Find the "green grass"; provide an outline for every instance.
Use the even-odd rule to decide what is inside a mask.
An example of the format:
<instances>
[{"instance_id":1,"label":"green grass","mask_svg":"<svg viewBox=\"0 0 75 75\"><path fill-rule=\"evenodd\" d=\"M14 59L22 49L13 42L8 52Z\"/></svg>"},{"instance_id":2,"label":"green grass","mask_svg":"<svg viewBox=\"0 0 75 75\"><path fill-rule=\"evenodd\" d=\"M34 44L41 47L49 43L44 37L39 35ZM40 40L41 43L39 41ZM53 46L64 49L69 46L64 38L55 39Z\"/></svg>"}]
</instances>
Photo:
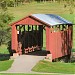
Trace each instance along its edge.
<instances>
[{"instance_id":1,"label":"green grass","mask_svg":"<svg viewBox=\"0 0 75 75\"><path fill-rule=\"evenodd\" d=\"M0 71L4 71L9 69L11 66L13 62L13 60L9 60L10 56L9 55L8 56L9 52L6 45L1 45L0 48Z\"/></svg>"},{"instance_id":2,"label":"green grass","mask_svg":"<svg viewBox=\"0 0 75 75\"><path fill-rule=\"evenodd\" d=\"M0 61L0 71L4 71L8 70L11 66L13 62L13 60L9 60L5 61Z\"/></svg>"},{"instance_id":3,"label":"green grass","mask_svg":"<svg viewBox=\"0 0 75 75\"><path fill-rule=\"evenodd\" d=\"M18 73L14 74L12 73L8 74L10 73L6 73L4 74L0 74L1 75L62 75L60 74L24 74Z\"/></svg>"},{"instance_id":4,"label":"green grass","mask_svg":"<svg viewBox=\"0 0 75 75\"><path fill-rule=\"evenodd\" d=\"M8 8L8 12L9 12L13 14L15 18L13 21L15 21L26 16L31 14L38 13L51 14L69 14L69 8L64 8L63 3L60 4L55 2L56 3L49 3L51 2L44 3L40 3L32 2L34 3L29 3L16 7L10 7Z\"/></svg>"},{"instance_id":5,"label":"green grass","mask_svg":"<svg viewBox=\"0 0 75 75\"><path fill-rule=\"evenodd\" d=\"M60 74L24 74L18 73L14 74L12 73L8 74L10 73L6 73L4 74L0 74L1 75L62 75Z\"/></svg>"},{"instance_id":6,"label":"green grass","mask_svg":"<svg viewBox=\"0 0 75 75\"><path fill-rule=\"evenodd\" d=\"M41 61L39 62L34 66L32 70L38 72L42 72L55 73L60 73L71 74L75 74L75 63L66 63L56 62L52 63L47 61Z\"/></svg>"}]
</instances>

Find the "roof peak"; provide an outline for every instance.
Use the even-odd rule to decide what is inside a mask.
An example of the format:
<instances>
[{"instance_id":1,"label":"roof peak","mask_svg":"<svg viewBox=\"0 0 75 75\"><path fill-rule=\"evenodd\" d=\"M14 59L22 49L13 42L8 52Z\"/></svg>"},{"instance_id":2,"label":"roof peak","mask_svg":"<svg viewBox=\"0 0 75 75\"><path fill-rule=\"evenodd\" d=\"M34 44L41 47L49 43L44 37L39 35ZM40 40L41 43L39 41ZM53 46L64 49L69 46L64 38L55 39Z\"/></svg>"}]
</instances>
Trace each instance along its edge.
<instances>
[{"instance_id":1,"label":"roof peak","mask_svg":"<svg viewBox=\"0 0 75 75\"><path fill-rule=\"evenodd\" d=\"M40 22L43 24L50 26L59 25L65 25L63 24L68 25L72 24L73 23L65 19L58 15L54 14L32 14L19 20L11 24L11 25L15 24L19 24L22 20L24 20L29 17L30 19L31 17ZM28 20L29 25L31 21Z\"/></svg>"}]
</instances>

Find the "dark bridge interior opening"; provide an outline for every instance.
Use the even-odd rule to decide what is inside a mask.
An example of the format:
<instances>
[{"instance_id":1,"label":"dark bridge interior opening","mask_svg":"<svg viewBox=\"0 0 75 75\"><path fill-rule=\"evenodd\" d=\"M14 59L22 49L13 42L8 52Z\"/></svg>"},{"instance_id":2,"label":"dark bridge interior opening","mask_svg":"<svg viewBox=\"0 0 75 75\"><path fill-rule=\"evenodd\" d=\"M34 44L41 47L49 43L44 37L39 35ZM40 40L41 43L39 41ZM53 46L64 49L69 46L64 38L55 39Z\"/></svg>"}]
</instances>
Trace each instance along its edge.
<instances>
[{"instance_id":1,"label":"dark bridge interior opening","mask_svg":"<svg viewBox=\"0 0 75 75\"><path fill-rule=\"evenodd\" d=\"M18 52L19 54L23 54L37 50L41 50L41 49L43 45L43 26L42 25L36 26L38 25L18 25L16 26L17 32L18 46Z\"/></svg>"}]
</instances>

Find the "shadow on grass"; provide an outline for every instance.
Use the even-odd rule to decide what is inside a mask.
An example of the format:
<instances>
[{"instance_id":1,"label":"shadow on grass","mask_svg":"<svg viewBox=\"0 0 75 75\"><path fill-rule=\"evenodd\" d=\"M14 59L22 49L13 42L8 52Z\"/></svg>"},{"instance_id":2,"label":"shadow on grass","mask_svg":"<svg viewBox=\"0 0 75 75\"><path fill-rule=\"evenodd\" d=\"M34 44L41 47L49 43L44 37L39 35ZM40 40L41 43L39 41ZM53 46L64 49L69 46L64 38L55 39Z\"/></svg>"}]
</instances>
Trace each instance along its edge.
<instances>
[{"instance_id":1,"label":"shadow on grass","mask_svg":"<svg viewBox=\"0 0 75 75\"><path fill-rule=\"evenodd\" d=\"M0 54L0 61L10 60L8 59L10 59L10 55L8 54Z\"/></svg>"},{"instance_id":2,"label":"shadow on grass","mask_svg":"<svg viewBox=\"0 0 75 75\"><path fill-rule=\"evenodd\" d=\"M75 52L75 48L74 49L73 47L72 52Z\"/></svg>"},{"instance_id":3,"label":"shadow on grass","mask_svg":"<svg viewBox=\"0 0 75 75\"><path fill-rule=\"evenodd\" d=\"M71 60L71 63L75 63L75 60Z\"/></svg>"},{"instance_id":4,"label":"shadow on grass","mask_svg":"<svg viewBox=\"0 0 75 75\"><path fill-rule=\"evenodd\" d=\"M71 63L75 63L75 48L73 48L71 54Z\"/></svg>"}]
</instances>

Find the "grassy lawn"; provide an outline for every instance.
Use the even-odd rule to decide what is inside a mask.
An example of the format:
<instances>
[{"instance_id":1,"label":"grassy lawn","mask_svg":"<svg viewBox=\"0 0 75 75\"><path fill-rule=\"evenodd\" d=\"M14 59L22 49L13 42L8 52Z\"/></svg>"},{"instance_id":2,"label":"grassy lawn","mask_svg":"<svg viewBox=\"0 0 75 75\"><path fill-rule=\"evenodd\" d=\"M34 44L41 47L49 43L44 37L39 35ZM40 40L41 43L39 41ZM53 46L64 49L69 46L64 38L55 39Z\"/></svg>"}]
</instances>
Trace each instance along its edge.
<instances>
[{"instance_id":1,"label":"grassy lawn","mask_svg":"<svg viewBox=\"0 0 75 75\"><path fill-rule=\"evenodd\" d=\"M59 74L23 74L19 73L13 74L14 73L10 74L12 73L8 74L10 73L6 73L4 74L0 74L1 75L61 75Z\"/></svg>"},{"instance_id":2,"label":"grassy lawn","mask_svg":"<svg viewBox=\"0 0 75 75\"><path fill-rule=\"evenodd\" d=\"M1 45L0 48L0 71L4 71L8 70L11 66L13 62L13 60L9 60L10 56L9 55L9 51L7 50L7 46L5 45Z\"/></svg>"},{"instance_id":3,"label":"grassy lawn","mask_svg":"<svg viewBox=\"0 0 75 75\"><path fill-rule=\"evenodd\" d=\"M1 75L61 75L59 74L23 74L19 73L13 74L9 73L11 74L7 73L4 73L6 74L0 74Z\"/></svg>"},{"instance_id":4,"label":"grassy lawn","mask_svg":"<svg viewBox=\"0 0 75 75\"><path fill-rule=\"evenodd\" d=\"M9 60L5 61L0 61L0 71L4 71L8 70L11 66L13 62L13 60Z\"/></svg>"},{"instance_id":5,"label":"grassy lawn","mask_svg":"<svg viewBox=\"0 0 75 75\"><path fill-rule=\"evenodd\" d=\"M45 61L41 61L39 62L38 62L34 68L31 70L38 72L42 72L55 73L62 73L69 74L70 73L71 74L75 74L75 63L65 63L55 62L53 63Z\"/></svg>"},{"instance_id":6,"label":"grassy lawn","mask_svg":"<svg viewBox=\"0 0 75 75\"><path fill-rule=\"evenodd\" d=\"M69 18L72 22L72 20L74 16L70 16L72 15L68 13L70 13L69 8L70 7L64 8L64 4L62 2L61 4L54 2L56 3L45 2L47 3L40 2L42 3L31 2L33 3L27 3L23 5L16 7L10 7L8 8L8 12L12 13L15 18L13 21L16 21L28 15L33 14L38 14L36 13L41 14L57 14L62 16L68 19Z\"/></svg>"},{"instance_id":7,"label":"grassy lawn","mask_svg":"<svg viewBox=\"0 0 75 75\"><path fill-rule=\"evenodd\" d=\"M55 3L46 2L48 3L41 3L43 2L39 3L33 2L34 3L29 3L16 7L10 7L9 6L8 11L14 15L15 16L15 20L17 20L28 15L36 13L40 13L51 14L49 13L56 14L65 14L65 13L69 14L69 11L66 7L64 10L63 4ZM62 8L62 9L61 10L61 8Z\"/></svg>"}]
</instances>

